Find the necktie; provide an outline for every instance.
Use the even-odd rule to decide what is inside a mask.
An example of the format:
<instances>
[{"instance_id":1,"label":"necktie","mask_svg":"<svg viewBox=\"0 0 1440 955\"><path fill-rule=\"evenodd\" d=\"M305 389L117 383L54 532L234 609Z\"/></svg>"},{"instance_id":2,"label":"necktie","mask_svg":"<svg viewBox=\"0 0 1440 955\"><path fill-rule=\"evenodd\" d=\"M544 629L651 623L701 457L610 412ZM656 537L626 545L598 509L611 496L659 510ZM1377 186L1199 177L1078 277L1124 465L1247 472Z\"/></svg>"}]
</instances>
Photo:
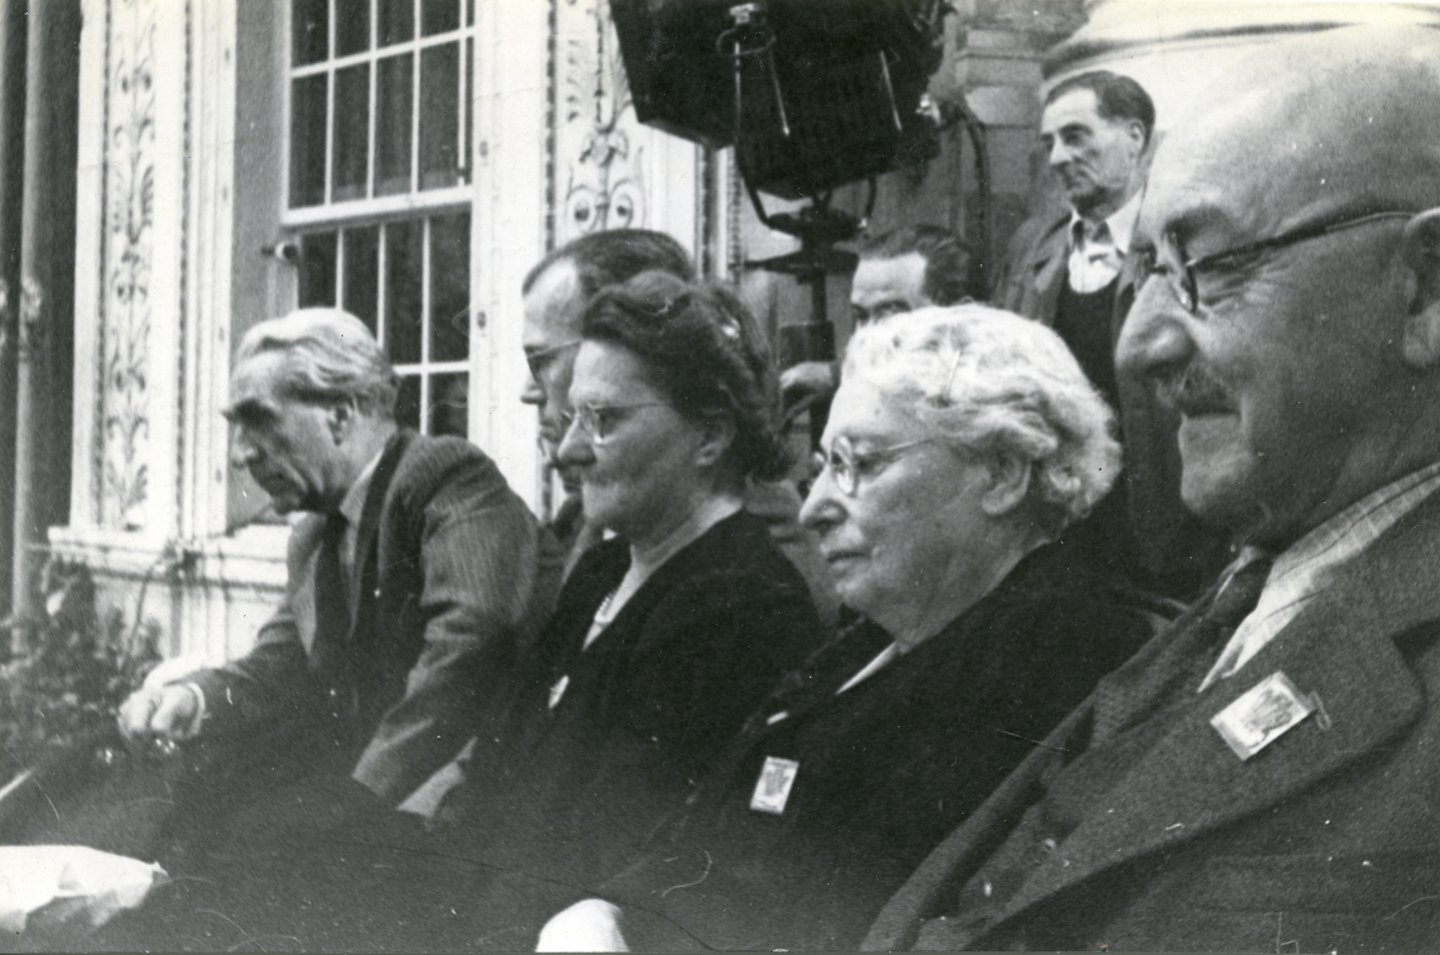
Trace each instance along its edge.
<instances>
[{"instance_id":1,"label":"necktie","mask_svg":"<svg viewBox=\"0 0 1440 955\"><path fill-rule=\"evenodd\" d=\"M311 654L314 671L333 689L339 690L348 683L347 648L350 631L349 585L342 559L342 551L347 523L343 516L333 515L328 518L322 533L314 577L315 633Z\"/></svg>"},{"instance_id":2,"label":"necktie","mask_svg":"<svg viewBox=\"0 0 1440 955\"><path fill-rule=\"evenodd\" d=\"M1235 569L1228 579L1214 591L1203 611L1180 618L1163 639L1167 645L1147 666L1134 672L1123 669L1104 678L1096 687L1091 746L1109 739L1122 729L1152 711L1164 700L1178 694L1193 694L1195 685L1204 671L1194 672L1197 664L1210 665L1217 649L1256 606L1274 559L1257 551L1248 562Z\"/></svg>"}]
</instances>

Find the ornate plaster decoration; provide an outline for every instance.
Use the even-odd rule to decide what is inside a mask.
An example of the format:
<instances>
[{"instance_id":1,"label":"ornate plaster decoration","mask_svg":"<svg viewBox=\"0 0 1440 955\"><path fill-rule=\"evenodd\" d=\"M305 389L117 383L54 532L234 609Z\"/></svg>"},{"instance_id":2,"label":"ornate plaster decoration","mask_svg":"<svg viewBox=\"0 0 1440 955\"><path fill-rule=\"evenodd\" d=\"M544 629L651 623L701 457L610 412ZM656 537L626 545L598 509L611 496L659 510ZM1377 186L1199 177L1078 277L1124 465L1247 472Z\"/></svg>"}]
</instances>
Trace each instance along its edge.
<instances>
[{"instance_id":1,"label":"ornate plaster decoration","mask_svg":"<svg viewBox=\"0 0 1440 955\"><path fill-rule=\"evenodd\" d=\"M150 337L152 313L151 268L154 254L155 130L156 97L154 83L157 0L121 0L113 24L114 63L109 85L106 167L105 320L107 325L102 358L102 419L101 524L126 530L141 527L148 493Z\"/></svg>"},{"instance_id":2,"label":"ornate plaster decoration","mask_svg":"<svg viewBox=\"0 0 1440 955\"><path fill-rule=\"evenodd\" d=\"M557 171L563 179L558 190L563 199L556 228L558 244L584 234L605 229L644 226L647 222L647 209L642 128L636 118L615 30L605 7L597 0L562 0L556 11L557 40L556 85L558 128L556 132Z\"/></svg>"}]
</instances>

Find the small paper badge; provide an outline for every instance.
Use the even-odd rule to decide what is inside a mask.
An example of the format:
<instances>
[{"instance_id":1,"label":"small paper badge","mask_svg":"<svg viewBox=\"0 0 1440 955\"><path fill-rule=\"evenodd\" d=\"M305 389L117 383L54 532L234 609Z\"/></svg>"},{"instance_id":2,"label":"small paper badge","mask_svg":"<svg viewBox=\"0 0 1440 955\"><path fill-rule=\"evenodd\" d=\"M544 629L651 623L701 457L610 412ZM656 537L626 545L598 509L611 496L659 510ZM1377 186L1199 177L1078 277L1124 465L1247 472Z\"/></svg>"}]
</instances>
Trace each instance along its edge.
<instances>
[{"instance_id":1,"label":"small paper badge","mask_svg":"<svg viewBox=\"0 0 1440 955\"><path fill-rule=\"evenodd\" d=\"M799 769L799 762L792 760L774 757L767 757L763 766L753 794L750 806L752 810L779 815L783 813Z\"/></svg>"},{"instance_id":2,"label":"small paper badge","mask_svg":"<svg viewBox=\"0 0 1440 955\"><path fill-rule=\"evenodd\" d=\"M1291 680L1281 671L1276 671L1238 698L1211 719L1211 723L1234 752L1243 760L1248 760L1316 710L1313 697L1302 694Z\"/></svg>"}]
</instances>

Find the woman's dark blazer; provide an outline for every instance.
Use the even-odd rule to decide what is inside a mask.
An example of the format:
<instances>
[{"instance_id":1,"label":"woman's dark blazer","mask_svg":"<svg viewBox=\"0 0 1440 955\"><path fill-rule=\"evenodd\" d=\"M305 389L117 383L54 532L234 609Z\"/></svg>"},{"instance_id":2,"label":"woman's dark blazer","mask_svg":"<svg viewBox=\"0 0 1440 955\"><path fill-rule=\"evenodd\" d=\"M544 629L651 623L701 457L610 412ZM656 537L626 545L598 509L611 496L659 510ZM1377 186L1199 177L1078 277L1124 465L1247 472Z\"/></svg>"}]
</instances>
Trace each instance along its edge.
<instances>
[{"instance_id":1,"label":"woman's dark blazer","mask_svg":"<svg viewBox=\"0 0 1440 955\"><path fill-rule=\"evenodd\" d=\"M463 791L456 793L452 809L489 865L567 880L593 876L618 860L632 861L657 824L684 803L700 777L783 673L803 663L824 638L806 582L773 543L763 520L742 511L718 523L662 565L624 605L590 648L581 650L597 608L618 584L629 566L629 548L618 539L600 543L584 555L564 585L554 615L519 673L505 722L483 733ZM558 705L550 709L551 694L563 678L567 683Z\"/></svg>"},{"instance_id":2,"label":"woman's dark blazer","mask_svg":"<svg viewBox=\"0 0 1440 955\"><path fill-rule=\"evenodd\" d=\"M1069 564L1065 555L1045 547L1027 557L997 588L933 637L841 695L835 692L892 641L874 623L860 621L789 676L747 723L742 735L715 764L689 810L644 861L609 881L602 892L625 908L624 931L633 948L708 946L724 950L855 948L876 912L925 855L977 805L1089 691L1100 676L1122 663L1148 636L1163 605L1110 585ZM800 764L782 815L752 810L751 800L767 756Z\"/></svg>"}]
</instances>

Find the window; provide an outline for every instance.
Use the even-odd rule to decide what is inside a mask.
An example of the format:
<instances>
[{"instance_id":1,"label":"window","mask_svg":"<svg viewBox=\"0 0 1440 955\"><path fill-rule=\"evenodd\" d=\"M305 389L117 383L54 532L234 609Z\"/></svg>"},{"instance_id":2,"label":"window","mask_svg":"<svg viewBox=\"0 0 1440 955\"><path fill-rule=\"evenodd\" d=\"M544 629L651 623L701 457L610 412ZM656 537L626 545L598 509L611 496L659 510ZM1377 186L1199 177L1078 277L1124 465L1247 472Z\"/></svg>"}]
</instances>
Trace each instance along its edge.
<instances>
[{"instance_id":1,"label":"window","mask_svg":"<svg viewBox=\"0 0 1440 955\"><path fill-rule=\"evenodd\" d=\"M297 305L337 305L357 315L374 331L401 378L398 420L425 433L466 435L472 274L469 163L472 134L474 0L291 0L289 33L287 177L282 225L299 248Z\"/></svg>"}]
</instances>

